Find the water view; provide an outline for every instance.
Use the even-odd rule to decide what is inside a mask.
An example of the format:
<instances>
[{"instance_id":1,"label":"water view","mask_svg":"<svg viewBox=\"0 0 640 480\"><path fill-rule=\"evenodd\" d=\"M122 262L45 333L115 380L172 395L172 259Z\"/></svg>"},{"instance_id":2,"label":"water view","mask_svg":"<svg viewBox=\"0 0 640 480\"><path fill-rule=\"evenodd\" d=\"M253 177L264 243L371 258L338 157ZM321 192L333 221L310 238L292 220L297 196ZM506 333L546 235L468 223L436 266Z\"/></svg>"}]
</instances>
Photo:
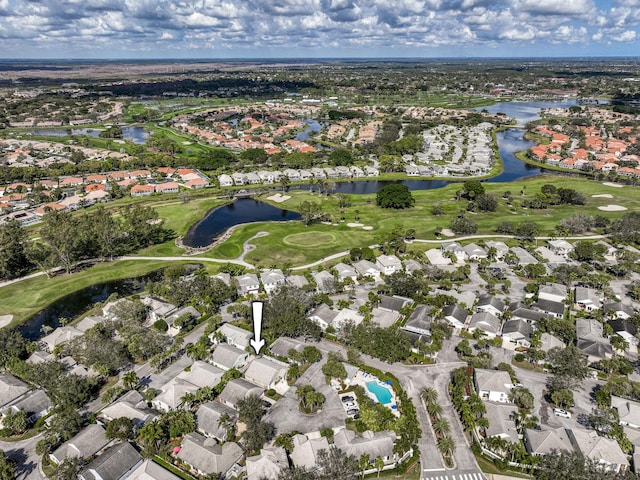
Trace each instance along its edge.
<instances>
[{"instance_id":1,"label":"water view","mask_svg":"<svg viewBox=\"0 0 640 480\"><path fill-rule=\"evenodd\" d=\"M238 224L267 221L286 221L299 220L302 216L297 212L281 209L260 201L249 198L241 198L232 203L214 209L208 212L204 218L190 227L183 240L184 245L191 247L202 247L210 244L221 234L230 228Z\"/></svg>"},{"instance_id":2,"label":"water view","mask_svg":"<svg viewBox=\"0 0 640 480\"><path fill-rule=\"evenodd\" d=\"M102 129L84 128L58 129L50 128L52 129L37 129L30 132L35 135L58 137L63 137L75 135L84 135L96 138L100 135ZM144 144L149 134L143 127L133 127L122 127L123 139L136 144Z\"/></svg>"}]
</instances>

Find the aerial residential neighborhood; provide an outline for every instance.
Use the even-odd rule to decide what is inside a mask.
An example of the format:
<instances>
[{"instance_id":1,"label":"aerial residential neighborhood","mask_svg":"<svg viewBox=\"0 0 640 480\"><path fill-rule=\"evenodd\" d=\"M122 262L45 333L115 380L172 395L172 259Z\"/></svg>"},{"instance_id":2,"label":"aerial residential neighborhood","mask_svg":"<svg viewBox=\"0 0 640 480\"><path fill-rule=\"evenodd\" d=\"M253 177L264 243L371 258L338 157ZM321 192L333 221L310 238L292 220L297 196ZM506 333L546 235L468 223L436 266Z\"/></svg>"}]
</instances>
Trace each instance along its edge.
<instances>
[{"instance_id":1,"label":"aerial residential neighborhood","mask_svg":"<svg viewBox=\"0 0 640 480\"><path fill-rule=\"evenodd\" d=\"M350 61L0 62L0 479L165 480L333 480L349 478L398 478L406 480L597 479L640 479L640 230L638 68L636 60Z\"/></svg>"}]
</instances>

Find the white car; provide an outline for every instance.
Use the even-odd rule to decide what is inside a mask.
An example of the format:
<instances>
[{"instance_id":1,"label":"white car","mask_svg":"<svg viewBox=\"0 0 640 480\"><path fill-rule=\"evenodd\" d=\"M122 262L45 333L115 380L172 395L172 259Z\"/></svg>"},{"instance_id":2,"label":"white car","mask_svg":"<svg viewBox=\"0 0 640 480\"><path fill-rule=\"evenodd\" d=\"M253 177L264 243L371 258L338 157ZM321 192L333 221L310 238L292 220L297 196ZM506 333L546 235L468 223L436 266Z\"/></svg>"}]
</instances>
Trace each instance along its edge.
<instances>
[{"instance_id":1,"label":"white car","mask_svg":"<svg viewBox=\"0 0 640 480\"><path fill-rule=\"evenodd\" d=\"M357 408L357 404L354 402L347 402L349 403L345 403L344 406L346 409L355 408Z\"/></svg>"},{"instance_id":2,"label":"white car","mask_svg":"<svg viewBox=\"0 0 640 480\"><path fill-rule=\"evenodd\" d=\"M571 413L563 409L558 408L554 408L553 413L555 414L554 415L565 418L571 418Z\"/></svg>"}]
</instances>

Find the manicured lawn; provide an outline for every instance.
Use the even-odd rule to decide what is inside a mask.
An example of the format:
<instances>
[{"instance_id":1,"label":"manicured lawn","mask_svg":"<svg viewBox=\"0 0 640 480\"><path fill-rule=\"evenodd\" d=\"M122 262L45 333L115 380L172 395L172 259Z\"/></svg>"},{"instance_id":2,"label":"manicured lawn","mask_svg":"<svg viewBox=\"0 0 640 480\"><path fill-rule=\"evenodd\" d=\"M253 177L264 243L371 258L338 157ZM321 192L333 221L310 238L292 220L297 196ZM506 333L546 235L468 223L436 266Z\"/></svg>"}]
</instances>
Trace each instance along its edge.
<instances>
[{"instance_id":1,"label":"manicured lawn","mask_svg":"<svg viewBox=\"0 0 640 480\"><path fill-rule=\"evenodd\" d=\"M3 314L14 314L12 326L19 325L28 318L62 297L80 290L96 283L133 277L142 276L176 262L146 261L122 261L101 263L71 275L62 274L51 279L42 276L22 281L0 288L0 302ZM185 263L195 263L194 259L190 262L186 259Z\"/></svg>"},{"instance_id":2,"label":"manicured lawn","mask_svg":"<svg viewBox=\"0 0 640 480\"><path fill-rule=\"evenodd\" d=\"M461 184L452 184L440 189L417 191L412 192L416 200L414 208L402 210L388 210L380 208L374 204L375 195L348 195L352 204L341 212L334 194L329 197L305 191L292 191L290 200L272 205L296 211L304 200L319 203L322 211L330 215L334 223L339 222L343 214L346 220L337 226L321 224L305 226L298 222L255 224L239 227L226 242L210 251L207 256L232 259L241 253L245 241L260 231L269 232L267 236L250 241L256 248L247 254L246 260L265 266L284 263L299 265L318 260L329 255L358 246L377 244L383 234L397 227L404 231L415 228L417 239L436 239L435 231L437 227L446 228L459 213L466 210L467 200L456 201L456 191L463 189ZM511 221L517 224L526 221L536 222L540 229L540 235L557 235L556 228L560 220L578 212L604 216L612 220L623 216L626 212L603 212L597 207L611 204L622 204L630 210L640 209L640 189L627 186L621 188L611 187L590 179L562 176L542 176L509 183L484 183L486 191L499 197L499 206L496 212L486 213L467 213L478 225L478 234L494 234L496 225L503 221ZM553 184L560 188L572 188L587 195L587 204L583 206L566 205L549 207L545 210L531 210L522 208L523 200L534 198L544 184ZM431 213L432 207L439 203L445 212L437 218ZM373 228L368 231L360 227L350 228L347 223L356 223L356 209L359 223ZM502 197L509 190L512 195L512 207ZM593 194L611 194L614 198L592 198Z\"/></svg>"}]
</instances>

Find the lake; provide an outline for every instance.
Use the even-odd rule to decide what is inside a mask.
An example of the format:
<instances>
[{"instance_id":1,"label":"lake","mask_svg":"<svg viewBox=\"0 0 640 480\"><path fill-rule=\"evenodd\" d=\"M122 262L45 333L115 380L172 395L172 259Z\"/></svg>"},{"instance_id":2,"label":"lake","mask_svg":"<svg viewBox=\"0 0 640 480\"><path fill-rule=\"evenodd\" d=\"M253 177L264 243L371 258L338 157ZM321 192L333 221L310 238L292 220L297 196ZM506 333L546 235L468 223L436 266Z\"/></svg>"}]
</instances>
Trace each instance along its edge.
<instances>
[{"instance_id":1,"label":"lake","mask_svg":"<svg viewBox=\"0 0 640 480\"><path fill-rule=\"evenodd\" d=\"M84 135L97 138L102 130L103 129L83 128L59 129L50 128L52 129L36 129L29 132L35 135L59 137L64 137L74 135ZM144 144L148 136L148 132L142 127L122 127L123 135L123 139L136 144Z\"/></svg>"},{"instance_id":2,"label":"lake","mask_svg":"<svg viewBox=\"0 0 640 480\"><path fill-rule=\"evenodd\" d=\"M280 221L297 220L301 218L298 213L281 209L257 200L244 198L231 204L209 211L203 219L191 226L184 238L184 245L191 247L200 247L208 245L228 229L239 224L266 221ZM510 182L522 178L544 174L543 170L525 163L516 158L515 153L530 148L534 143L524 139L524 130L519 127L497 132L496 137L500 155L503 161L503 173L485 181L492 183ZM430 180L408 179L395 181L385 180L373 180L336 182L335 193L356 194L375 194L380 188L391 183L400 183L407 186L410 190L425 190L441 188L452 182L445 180ZM495 104L485 108L492 113L501 112L516 120L521 125L539 118L540 108L566 107L576 105L576 100L558 102L508 102ZM318 122L306 120L307 128L296 137L300 140L308 138L309 131L320 131L322 125ZM310 185L291 187L308 190Z\"/></svg>"},{"instance_id":3,"label":"lake","mask_svg":"<svg viewBox=\"0 0 640 480\"><path fill-rule=\"evenodd\" d=\"M190 227L183 240L184 245L191 247L202 247L210 244L220 235L230 228L238 224L268 221L285 221L300 220L302 215L293 211L281 209L260 201L249 198L241 198L229 204L213 209L207 213L205 217Z\"/></svg>"}]
</instances>

